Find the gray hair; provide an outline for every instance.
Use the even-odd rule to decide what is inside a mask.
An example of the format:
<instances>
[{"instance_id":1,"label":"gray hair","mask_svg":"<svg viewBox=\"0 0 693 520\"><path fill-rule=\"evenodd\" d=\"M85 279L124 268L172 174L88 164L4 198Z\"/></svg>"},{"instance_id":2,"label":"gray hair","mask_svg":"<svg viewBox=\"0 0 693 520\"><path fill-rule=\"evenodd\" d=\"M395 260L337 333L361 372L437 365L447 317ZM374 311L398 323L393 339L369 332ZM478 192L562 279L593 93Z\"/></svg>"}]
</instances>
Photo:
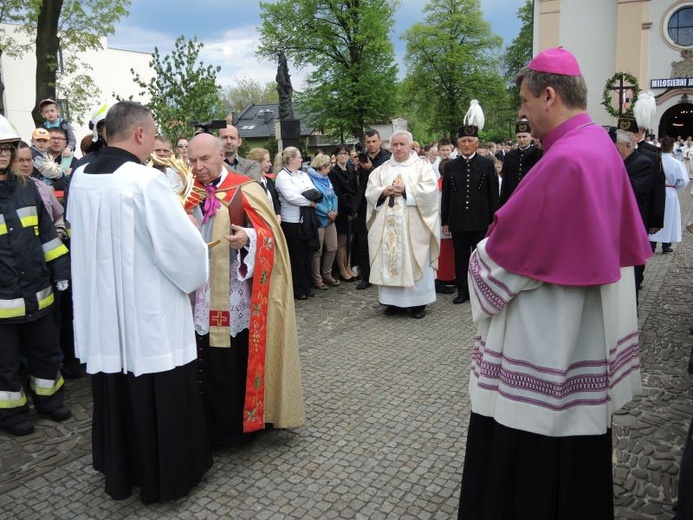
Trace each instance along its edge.
<instances>
[{"instance_id":1,"label":"gray hair","mask_svg":"<svg viewBox=\"0 0 693 520\"><path fill-rule=\"evenodd\" d=\"M406 136L410 144L411 143L413 142L413 136L410 132L403 130L399 130L394 132L393 133L390 138L390 142L392 142L392 139L398 136Z\"/></svg>"},{"instance_id":2,"label":"gray hair","mask_svg":"<svg viewBox=\"0 0 693 520\"><path fill-rule=\"evenodd\" d=\"M616 143L621 143L619 144L627 145L634 149L636 144L636 140L635 135L631 132L626 131L621 129L616 129Z\"/></svg>"},{"instance_id":3,"label":"gray hair","mask_svg":"<svg viewBox=\"0 0 693 520\"><path fill-rule=\"evenodd\" d=\"M585 110L587 105L587 87L583 76L568 76L535 71L525 66L518 74L515 81L516 85L519 87L524 79L528 89L537 98L543 90L548 87L552 87L560 96L564 104L571 109L580 109Z\"/></svg>"}]
</instances>

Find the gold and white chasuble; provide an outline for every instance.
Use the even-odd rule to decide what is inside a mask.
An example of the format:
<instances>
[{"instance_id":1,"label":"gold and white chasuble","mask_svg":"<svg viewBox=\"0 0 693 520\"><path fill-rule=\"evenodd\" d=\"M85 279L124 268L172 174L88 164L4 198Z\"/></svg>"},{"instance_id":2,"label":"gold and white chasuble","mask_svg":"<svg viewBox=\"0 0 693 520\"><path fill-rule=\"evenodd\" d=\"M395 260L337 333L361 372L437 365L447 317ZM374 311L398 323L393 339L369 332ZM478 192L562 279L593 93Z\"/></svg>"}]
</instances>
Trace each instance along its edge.
<instances>
[{"instance_id":1,"label":"gold and white chasuble","mask_svg":"<svg viewBox=\"0 0 693 520\"><path fill-rule=\"evenodd\" d=\"M423 279L434 278L433 269L437 268L440 245L440 223L437 180L429 165L414 154L401 163L392 158L371 173L366 187L368 240L371 267L370 282L383 287L412 288ZM377 205L383 190L399 178L405 187L405 197L388 197L382 204ZM425 302L408 302L412 305L421 305L435 300L435 291L432 300Z\"/></svg>"}]
</instances>

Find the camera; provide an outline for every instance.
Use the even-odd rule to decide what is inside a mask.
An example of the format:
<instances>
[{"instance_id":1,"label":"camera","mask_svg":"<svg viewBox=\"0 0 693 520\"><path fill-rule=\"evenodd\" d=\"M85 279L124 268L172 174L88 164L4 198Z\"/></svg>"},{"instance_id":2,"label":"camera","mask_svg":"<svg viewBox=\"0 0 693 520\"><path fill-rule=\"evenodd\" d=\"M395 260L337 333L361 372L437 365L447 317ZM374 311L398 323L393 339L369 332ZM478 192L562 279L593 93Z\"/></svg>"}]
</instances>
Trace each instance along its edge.
<instances>
[{"instance_id":1,"label":"camera","mask_svg":"<svg viewBox=\"0 0 693 520\"><path fill-rule=\"evenodd\" d=\"M358 154L358 159L360 163L362 163L369 162L369 158L366 152L363 151Z\"/></svg>"},{"instance_id":2,"label":"camera","mask_svg":"<svg viewBox=\"0 0 693 520\"><path fill-rule=\"evenodd\" d=\"M200 122L196 120L192 123L197 129L195 134L202 133L211 133L210 130L216 129L227 128L227 120L213 120L204 122Z\"/></svg>"}]
</instances>

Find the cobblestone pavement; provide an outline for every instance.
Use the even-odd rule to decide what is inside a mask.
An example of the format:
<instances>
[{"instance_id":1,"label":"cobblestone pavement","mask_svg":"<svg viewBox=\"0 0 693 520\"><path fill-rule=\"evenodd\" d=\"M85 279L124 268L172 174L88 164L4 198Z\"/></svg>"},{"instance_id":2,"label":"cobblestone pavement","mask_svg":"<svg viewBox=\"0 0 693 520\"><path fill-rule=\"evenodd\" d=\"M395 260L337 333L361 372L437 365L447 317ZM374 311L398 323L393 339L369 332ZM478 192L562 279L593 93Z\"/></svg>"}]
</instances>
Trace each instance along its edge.
<instances>
[{"instance_id":1,"label":"cobblestone pavement","mask_svg":"<svg viewBox=\"0 0 693 520\"><path fill-rule=\"evenodd\" d=\"M35 417L36 433L18 440L0 432L0 518L42 519L143 518L325 519L338 518L371 519L451 519L456 514L469 410L467 387L473 331L468 304L452 305L452 295L441 295L422 321L407 315L384 317L374 288L358 292L353 283L345 283L297 305L307 423L299 429L266 431L249 445L215 451L215 465L188 497L175 502L143 506L136 491L128 500L113 501L103 492L103 476L91 468L90 435L91 398L87 379L68 382L66 400L75 417L61 425ZM613 430L616 517L620 519L672 519L677 486L678 465L693 407L691 377L685 372L693 338L687 328L693 324L692 235L686 234L672 255L657 254L648 264L640 309L644 395L616 417ZM692 210L687 192L681 196L685 221Z\"/></svg>"}]
</instances>

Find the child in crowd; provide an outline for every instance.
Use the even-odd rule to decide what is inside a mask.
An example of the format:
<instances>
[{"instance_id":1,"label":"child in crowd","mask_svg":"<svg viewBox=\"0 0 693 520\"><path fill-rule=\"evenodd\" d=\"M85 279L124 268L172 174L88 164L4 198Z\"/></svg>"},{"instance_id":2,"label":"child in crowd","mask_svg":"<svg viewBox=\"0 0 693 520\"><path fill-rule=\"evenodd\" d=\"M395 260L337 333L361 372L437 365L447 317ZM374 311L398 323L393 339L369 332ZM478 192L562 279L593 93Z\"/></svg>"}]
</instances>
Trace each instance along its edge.
<instances>
[{"instance_id":1,"label":"child in crowd","mask_svg":"<svg viewBox=\"0 0 693 520\"><path fill-rule=\"evenodd\" d=\"M76 139L73 127L69 122L61 117L59 108L56 102L52 99L44 99L39 104L39 108L44 119L43 127L49 129L58 127L63 129L67 133L68 144L63 153L64 157L72 156L76 147Z\"/></svg>"},{"instance_id":2,"label":"child in crowd","mask_svg":"<svg viewBox=\"0 0 693 520\"><path fill-rule=\"evenodd\" d=\"M48 152L50 140L50 135L49 131L42 127L38 127L32 132L31 149L33 160L33 165L40 175L39 179L56 190L65 190L66 181L64 173L61 169L60 163L54 161Z\"/></svg>"}]
</instances>

